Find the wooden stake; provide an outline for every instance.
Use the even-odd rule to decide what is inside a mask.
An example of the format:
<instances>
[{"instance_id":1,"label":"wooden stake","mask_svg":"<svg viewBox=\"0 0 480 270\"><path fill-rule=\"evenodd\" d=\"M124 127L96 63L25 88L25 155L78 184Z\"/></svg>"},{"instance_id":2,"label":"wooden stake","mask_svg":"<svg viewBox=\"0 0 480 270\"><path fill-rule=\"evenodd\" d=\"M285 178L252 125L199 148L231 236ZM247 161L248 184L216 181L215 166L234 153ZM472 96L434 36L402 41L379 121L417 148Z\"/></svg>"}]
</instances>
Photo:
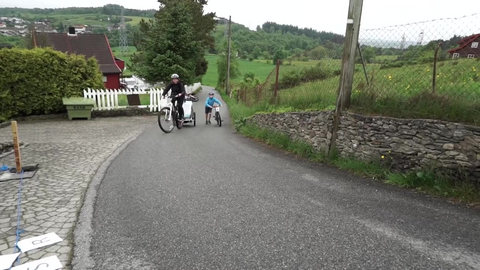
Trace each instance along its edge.
<instances>
[{"instance_id":1,"label":"wooden stake","mask_svg":"<svg viewBox=\"0 0 480 270\"><path fill-rule=\"evenodd\" d=\"M227 69L226 88L226 92L229 96L230 92L230 77L231 59L231 16L229 16L228 27L228 48L227 65Z\"/></svg>"},{"instance_id":2,"label":"wooden stake","mask_svg":"<svg viewBox=\"0 0 480 270\"><path fill-rule=\"evenodd\" d=\"M275 86L274 91L275 105L277 101L278 88L279 72L280 65L280 61L278 58L276 65L276 73Z\"/></svg>"},{"instance_id":3,"label":"wooden stake","mask_svg":"<svg viewBox=\"0 0 480 270\"><path fill-rule=\"evenodd\" d=\"M21 161L20 148L18 135L18 131L17 122L15 121L11 121L12 132L13 138L13 143L14 151L16 166L16 172L19 173L22 171L22 165Z\"/></svg>"}]
</instances>

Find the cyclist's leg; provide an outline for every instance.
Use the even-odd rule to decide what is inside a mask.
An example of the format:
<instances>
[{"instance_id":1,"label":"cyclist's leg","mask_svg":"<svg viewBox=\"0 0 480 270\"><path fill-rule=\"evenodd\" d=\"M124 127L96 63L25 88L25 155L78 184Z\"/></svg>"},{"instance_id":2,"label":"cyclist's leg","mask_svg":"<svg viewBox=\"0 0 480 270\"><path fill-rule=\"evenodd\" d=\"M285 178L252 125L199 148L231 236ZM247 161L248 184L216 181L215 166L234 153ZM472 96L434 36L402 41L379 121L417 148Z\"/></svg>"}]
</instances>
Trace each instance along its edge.
<instances>
[{"instance_id":1,"label":"cyclist's leg","mask_svg":"<svg viewBox=\"0 0 480 270\"><path fill-rule=\"evenodd\" d=\"M183 106L184 101L183 97L178 97L177 102L177 109L179 113L180 119L182 119L182 121L184 117L184 113Z\"/></svg>"},{"instance_id":2,"label":"cyclist's leg","mask_svg":"<svg viewBox=\"0 0 480 270\"><path fill-rule=\"evenodd\" d=\"M208 116L209 110L208 112L209 107L205 106L205 114L206 124L208 124Z\"/></svg>"}]
</instances>

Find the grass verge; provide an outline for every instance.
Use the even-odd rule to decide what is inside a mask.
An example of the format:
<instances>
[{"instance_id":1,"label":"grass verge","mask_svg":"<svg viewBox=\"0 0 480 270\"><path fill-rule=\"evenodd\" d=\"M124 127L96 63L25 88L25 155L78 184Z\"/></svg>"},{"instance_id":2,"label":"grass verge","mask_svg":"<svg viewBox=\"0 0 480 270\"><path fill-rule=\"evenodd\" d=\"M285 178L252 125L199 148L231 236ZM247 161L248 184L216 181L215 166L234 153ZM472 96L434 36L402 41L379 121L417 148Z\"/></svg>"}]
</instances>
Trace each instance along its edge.
<instances>
[{"instance_id":1,"label":"grass verge","mask_svg":"<svg viewBox=\"0 0 480 270\"><path fill-rule=\"evenodd\" d=\"M419 191L425 193L476 206L480 205L480 191L471 184L456 182L446 175L431 171L418 172L414 172L406 174L395 173L375 162L365 162L350 158L340 158L335 156L332 158L327 157L322 153L317 152L312 146L302 141L293 140L287 135L259 127L253 124L247 123L246 118L261 110L261 107L248 107L231 99L223 94L223 99L228 105L232 119L238 132L247 137L252 138L273 147L284 150L311 161L324 163L335 166L340 169L348 171L356 175L382 181L385 183Z\"/></svg>"}]
</instances>

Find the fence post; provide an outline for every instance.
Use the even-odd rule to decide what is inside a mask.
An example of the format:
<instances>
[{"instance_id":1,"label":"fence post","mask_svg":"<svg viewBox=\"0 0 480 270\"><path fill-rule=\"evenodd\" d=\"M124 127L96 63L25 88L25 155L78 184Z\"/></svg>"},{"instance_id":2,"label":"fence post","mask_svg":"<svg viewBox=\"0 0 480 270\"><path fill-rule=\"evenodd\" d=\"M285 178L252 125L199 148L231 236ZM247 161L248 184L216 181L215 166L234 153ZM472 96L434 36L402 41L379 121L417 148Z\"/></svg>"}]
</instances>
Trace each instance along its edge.
<instances>
[{"instance_id":1,"label":"fence post","mask_svg":"<svg viewBox=\"0 0 480 270\"><path fill-rule=\"evenodd\" d=\"M355 53L357 48L360 26L363 4L363 0L350 0L347 21L344 50L339 88L337 94L337 99L333 122L332 134L328 151L328 156L334 154L340 121L342 111L348 109L350 105L351 94L353 83L355 64Z\"/></svg>"},{"instance_id":2,"label":"fence post","mask_svg":"<svg viewBox=\"0 0 480 270\"><path fill-rule=\"evenodd\" d=\"M438 52L441 47L442 43L438 43L437 47L435 51L434 58L433 74L432 83L432 93L436 94L436 84L437 66L438 56Z\"/></svg>"},{"instance_id":3,"label":"fence post","mask_svg":"<svg viewBox=\"0 0 480 270\"><path fill-rule=\"evenodd\" d=\"M361 44L357 43L358 52L361 59L362 65L364 71L365 79L366 77L367 86L370 86L368 75L367 73L366 66L363 56L360 45Z\"/></svg>"},{"instance_id":4,"label":"fence post","mask_svg":"<svg viewBox=\"0 0 480 270\"><path fill-rule=\"evenodd\" d=\"M230 76L231 58L231 16L229 16L228 27L228 48L227 65L227 69L226 88L226 94L229 95L230 93Z\"/></svg>"},{"instance_id":5,"label":"fence post","mask_svg":"<svg viewBox=\"0 0 480 270\"><path fill-rule=\"evenodd\" d=\"M278 87L279 71L280 65L280 61L281 60L277 59L276 68L276 74L275 85L274 92L275 104L277 103Z\"/></svg>"}]
</instances>

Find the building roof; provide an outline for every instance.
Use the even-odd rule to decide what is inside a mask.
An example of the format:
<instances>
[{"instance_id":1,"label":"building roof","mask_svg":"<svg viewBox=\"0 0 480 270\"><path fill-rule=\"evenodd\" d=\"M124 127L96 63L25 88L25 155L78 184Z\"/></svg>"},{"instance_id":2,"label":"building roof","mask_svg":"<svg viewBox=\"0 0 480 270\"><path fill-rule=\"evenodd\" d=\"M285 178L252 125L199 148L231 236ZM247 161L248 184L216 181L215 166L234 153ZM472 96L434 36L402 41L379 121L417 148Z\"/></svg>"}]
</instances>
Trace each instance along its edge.
<instances>
[{"instance_id":1,"label":"building roof","mask_svg":"<svg viewBox=\"0 0 480 270\"><path fill-rule=\"evenodd\" d=\"M451 53L460 50L464 48L474 41L478 38L480 38L480 34L476 34L465 38L460 41L459 44L462 45L458 47L450 50L447 52Z\"/></svg>"},{"instance_id":2,"label":"building roof","mask_svg":"<svg viewBox=\"0 0 480 270\"><path fill-rule=\"evenodd\" d=\"M75 36L70 36L66 33L46 33L49 43L55 50L67 53L83 55L87 58L94 57L98 60L101 72L104 74L121 73L121 69L117 66L106 35L102 34L79 34Z\"/></svg>"}]
</instances>

